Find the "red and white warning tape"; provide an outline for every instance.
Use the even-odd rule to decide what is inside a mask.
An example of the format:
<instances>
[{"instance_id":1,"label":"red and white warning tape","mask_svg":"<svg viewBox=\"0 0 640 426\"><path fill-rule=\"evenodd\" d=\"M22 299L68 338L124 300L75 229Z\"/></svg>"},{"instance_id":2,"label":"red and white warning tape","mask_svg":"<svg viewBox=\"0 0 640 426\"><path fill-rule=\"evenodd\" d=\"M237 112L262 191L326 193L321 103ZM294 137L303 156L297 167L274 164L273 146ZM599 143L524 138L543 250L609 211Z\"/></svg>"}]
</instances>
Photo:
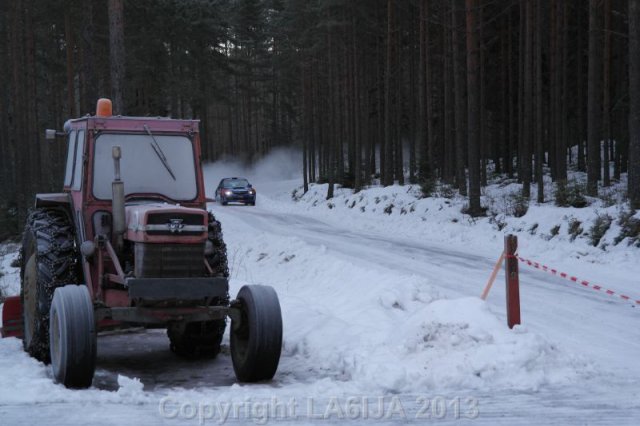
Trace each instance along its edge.
<instances>
[{"instance_id":1,"label":"red and white warning tape","mask_svg":"<svg viewBox=\"0 0 640 426\"><path fill-rule=\"evenodd\" d=\"M516 255L515 257L521 262L538 269L552 274L579 284L588 288L606 293L607 295L618 297L626 301L630 301L633 303L640 305L640 299L635 300L631 297L626 295L617 293L611 290L585 280L582 280L575 276L570 275L566 273L531 260L525 259Z\"/></svg>"}]
</instances>

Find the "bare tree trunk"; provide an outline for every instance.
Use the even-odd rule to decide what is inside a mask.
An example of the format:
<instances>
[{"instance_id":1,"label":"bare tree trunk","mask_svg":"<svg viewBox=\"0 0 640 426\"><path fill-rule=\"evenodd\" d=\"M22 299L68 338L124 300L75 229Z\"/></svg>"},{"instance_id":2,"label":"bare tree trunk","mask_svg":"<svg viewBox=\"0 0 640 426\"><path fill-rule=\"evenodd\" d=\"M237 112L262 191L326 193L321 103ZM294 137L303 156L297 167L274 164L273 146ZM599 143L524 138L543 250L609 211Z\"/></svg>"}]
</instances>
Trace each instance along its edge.
<instances>
[{"instance_id":1,"label":"bare tree trunk","mask_svg":"<svg viewBox=\"0 0 640 426\"><path fill-rule=\"evenodd\" d=\"M559 53L558 20L556 4L563 0L550 0L549 5L549 73L548 110L549 108L548 119L549 162L552 179L557 182L558 176L558 159L557 152L558 134L557 129L560 124L558 108L558 85Z\"/></svg>"},{"instance_id":2,"label":"bare tree trunk","mask_svg":"<svg viewBox=\"0 0 640 426\"><path fill-rule=\"evenodd\" d=\"M516 158L517 164L518 182L523 183L524 172L523 167L524 151L523 144L526 140L525 125L525 91L525 74L526 68L525 64L526 52L526 28L527 20L526 9L528 0L523 0L519 2L519 22L518 75L517 98L518 125L517 130L517 151Z\"/></svg>"},{"instance_id":3,"label":"bare tree trunk","mask_svg":"<svg viewBox=\"0 0 640 426\"><path fill-rule=\"evenodd\" d=\"M487 186L487 175L488 141L486 133L488 128L487 119L487 115L488 109L486 103L486 78L485 65L484 26L482 8L477 13L476 26L479 32L478 50L480 64L478 68L479 90L479 103L480 125L479 143L480 157L480 182L481 186Z\"/></svg>"},{"instance_id":4,"label":"bare tree trunk","mask_svg":"<svg viewBox=\"0 0 640 426\"><path fill-rule=\"evenodd\" d=\"M393 83L392 74L394 71L393 63L394 59L394 23L395 19L394 14L394 0L387 0L387 47L386 60L385 83L385 112L384 116L385 130L384 170L381 171L382 185L388 186L393 184L393 151L394 145L393 141L392 116L394 112L392 108L397 106L392 105L392 99ZM381 159L383 154L381 150Z\"/></svg>"},{"instance_id":5,"label":"bare tree trunk","mask_svg":"<svg viewBox=\"0 0 640 426\"><path fill-rule=\"evenodd\" d=\"M480 157L479 159L481 138L480 109L480 72L478 60L479 53L478 30L478 0L466 0L466 4L467 66L468 110L468 152L469 174L469 208L468 213L472 216L478 216L482 213L480 202Z\"/></svg>"},{"instance_id":6,"label":"bare tree trunk","mask_svg":"<svg viewBox=\"0 0 640 426\"><path fill-rule=\"evenodd\" d=\"M418 99L419 103L418 114L418 145L420 149L421 156L420 163L420 174L422 180L429 178L432 171L430 165L432 160L429 156L429 150L427 146L430 142L427 135L428 120L427 119L427 90L426 86L427 54L427 41L428 43L427 27L428 0L421 0L420 5L419 46L419 65L418 88Z\"/></svg>"},{"instance_id":7,"label":"bare tree trunk","mask_svg":"<svg viewBox=\"0 0 640 426\"><path fill-rule=\"evenodd\" d=\"M97 81L94 63L95 63L94 54L94 19L93 15L94 11L93 6L93 2L89 1L83 7L83 23L81 35L82 40L80 50L82 54L82 97L81 104L83 109L82 113L88 113L92 111L97 99Z\"/></svg>"},{"instance_id":8,"label":"bare tree trunk","mask_svg":"<svg viewBox=\"0 0 640 426\"><path fill-rule=\"evenodd\" d=\"M567 178L567 157L566 140L567 136L566 127L567 118L566 109L567 98L566 95L567 91L566 87L567 49L566 29L567 25L565 11L566 1L556 1L555 5L556 9L556 55L557 59L555 77L555 106L554 111L556 115L555 124L556 169L556 181L565 182Z\"/></svg>"},{"instance_id":9,"label":"bare tree trunk","mask_svg":"<svg viewBox=\"0 0 640 426\"><path fill-rule=\"evenodd\" d=\"M532 105L533 83L532 63L533 53L533 39L532 35L533 31L533 25L532 0L525 0L525 25L524 76L524 93L522 143L520 157L523 189L522 196L528 200L530 196L531 177L532 173L531 160L531 148L533 116Z\"/></svg>"},{"instance_id":10,"label":"bare tree trunk","mask_svg":"<svg viewBox=\"0 0 640 426\"><path fill-rule=\"evenodd\" d=\"M509 80L508 73L509 63L508 65L509 56L508 52L509 48L508 42L509 38L505 26L501 33L501 64L500 68L501 72L501 104L500 121L499 148L496 152L496 173L504 173L507 169L507 159L509 156L509 106L510 101L509 96ZM502 165L500 162L500 157L502 160Z\"/></svg>"},{"instance_id":11,"label":"bare tree trunk","mask_svg":"<svg viewBox=\"0 0 640 426\"><path fill-rule=\"evenodd\" d=\"M465 157L467 146L465 139L466 124L465 119L464 69L463 68L459 38L459 32L461 28L459 16L461 6L465 4L457 0L452 5L451 15L452 17L452 47L455 100L455 126L456 148L456 185L463 196L467 196Z\"/></svg>"},{"instance_id":12,"label":"bare tree trunk","mask_svg":"<svg viewBox=\"0 0 640 426\"><path fill-rule=\"evenodd\" d=\"M453 98L452 79L452 64L451 31L446 24L442 25L443 31L443 45L444 67L443 77L444 83L443 109L444 123L443 127L444 151L444 166L442 175L445 182L452 183L455 177L455 152L454 121L452 111ZM442 13L445 17L448 12L447 7L450 6L449 2L443 2L443 9Z\"/></svg>"},{"instance_id":13,"label":"bare tree trunk","mask_svg":"<svg viewBox=\"0 0 640 426\"><path fill-rule=\"evenodd\" d=\"M336 122L335 99L336 98L335 91L334 69L333 62L333 53L332 35L331 30L328 30L328 78L329 87L328 94L329 128L328 130L329 138L327 146L328 148L327 158L328 182L328 189L326 199L332 199L334 196L334 192L336 168L336 154L335 150L338 127Z\"/></svg>"},{"instance_id":14,"label":"bare tree trunk","mask_svg":"<svg viewBox=\"0 0 640 426\"><path fill-rule=\"evenodd\" d=\"M308 77L308 71L306 63L303 61L301 68L302 74L301 81L302 87L301 87L303 115L302 116L302 130L301 135L303 147L302 151L303 157L303 192L306 194L309 188L308 173L309 142L309 136L312 130L309 125L310 121L309 113L310 95L308 85L309 78Z\"/></svg>"},{"instance_id":15,"label":"bare tree trunk","mask_svg":"<svg viewBox=\"0 0 640 426\"><path fill-rule=\"evenodd\" d=\"M610 165L609 146L611 142L611 103L610 99L611 89L611 0L604 0L604 44L603 67L603 110L602 131L604 144L603 145L603 186L606 187L610 186Z\"/></svg>"},{"instance_id":16,"label":"bare tree trunk","mask_svg":"<svg viewBox=\"0 0 640 426\"><path fill-rule=\"evenodd\" d=\"M584 57L583 38L584 31L583 26L583 8L582 3L580 3L577 10L578 18L577 33L578 33L576 66L577 70L577 107L578 147L577 162L579 171L586 171L585 150L585 139L584 94L584 84L583 61Z\"/></svg>"},{"instance_id":17,"label":"bare tree trunk","mask_svg":"<svg viewBox=\"0 0 640 426\"><path fill-rule=\"evenodd\" d=\"M602 115L602 106L601 101L602 93L602 69L601 50L602 46L600 34L601 28L599 16L599 0L589 0L589 48L588 93L588 142L587 191L590 196L598 196L598 182L600 178L601 163L600 158L601 125Z\"/></svg>"},{"instance_id":18,"label":"bare tree trunk","mask_svg":"<svg viewBox=\"0 0 640 426\"><path fill-rule=\"evenodd\" d=\"M353 58L354 104L354 115L353 119L354 133L354 170L354 189L356 192L361 190L362 185L362 159L361 112L360 86L359 57L359 46L357 42L356 21L354 17L353 19L352 26Z\"/></svg>"},{"instance_id":19,"label":"bare tree trunk","mask_svg":"<svg viewBox=\"0 0 640 426\"><path fill-rule=\"evenodd\" d=\"M510 10L507 17L508 44L507 68L509 108L508 111L508 130L505 160L505 171L510 178L513 177L513 173L514 141L517 137L517 121L516 123L517 95L513 65L513 35L512 14Z\"/></svg>"},{"instance_id":20,"label":"bare tree trunk","mask_svg":"<svg viewBox=\"0 0 640 426\"><path fill-rule=\"evenodd\" d=\"M537 203L544 203L544 179L543 172L544 150L543 106L544 102L543 95L542 62L542 36L544 29L544 20L543 15L542 0L536 0L536 38L535 42L536 46L535 70L536 114L536 150L535 161L537 189Z\"/></svg>"},{"instance_id":21,"label":"bare tree trunk","mask_svg":"<svg viewBox=\"0 0 640 426\"><path fill-rule=\"evenodd\" d=\"M67 86L67 98L69 117L76 117L75 102L74 77L75 73L74 68L74 43L72 35L72 26L70 17L71 11L70 12L71 2L66 1L64 11L65 39Z\"/></svg>"},{"instance_id":22,"label":"bare tree trunk","mask_svg":"<svg viewBox=\"0 0 640 426\"><path fill-rule=\"evenodd\" d=\"M629 136L628 191L631 207L634 209L640 209L640 0L629 0L629 102Z\"/></svg>"},{"instance_id":23,"label":"bare tree trunk","mask_svg":"<svg viewBox=\"0 0 640 426\"><path fill-rule=\"evenodd\" d=\"M110 48L111 89L112 93L113 108L115 114L125 114L125 109L123 100L123 96L125 76L125 58L124 31L123 6L123 0L108 0L109 26Z\"/></svg>"},{"instance_id":24,"label":"bare tree trunk","mask_svg":"<svg viewBox=\"0 0 640 426\"><path fill-rule=\"evenodd\" d=\"M395 57L396 61L396 77L394 82L396 87L395 94L395 135L396 133L394 156L395 159L394 164L394 179L397 180L399 185L404 185L403 155L402 132L402 111L404 95L403 93L404 89L404 69L402 60L401 35L396 38L396 53Z\"/></svg>"},{"instance_id":25,"label":"bare tree trunk","mask_svg":"<svg viewBox=\"0 0 640 426\"><path fill-rule=\"evenodd\" d=\"M429 46L430 42L429 29L430 27L428 19L429 15L429 5L428 0L424 0L425 4L425 26L424 30L425 64L424 74L425 82L424 92L425 100L425 111L426 115L423 120L426 120L426 142L425 151L431 175L435 174L435 163L434 148L435 142L433 116L433 101L432 84L430 60L431 56L431 52Z\"/></svg>"}]
</instances>

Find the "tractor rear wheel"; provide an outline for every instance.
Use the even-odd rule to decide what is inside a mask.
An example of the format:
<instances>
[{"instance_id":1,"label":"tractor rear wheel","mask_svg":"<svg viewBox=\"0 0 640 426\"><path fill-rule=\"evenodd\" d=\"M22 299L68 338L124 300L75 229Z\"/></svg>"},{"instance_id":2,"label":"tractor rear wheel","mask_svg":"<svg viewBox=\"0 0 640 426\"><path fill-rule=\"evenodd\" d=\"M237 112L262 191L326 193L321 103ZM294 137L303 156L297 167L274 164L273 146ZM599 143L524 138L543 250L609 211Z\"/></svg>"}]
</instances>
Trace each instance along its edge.
<instances>
[{"instance_id":1,"label":"tractor rear wheel","mask_svg":"<svg viewBox=\"0 0 640 426\"><path fill-rule=\"evenodd\" d=\"M49 332L51 363L53 374L56 381L68 388L87 388L91 386L94 374L96 362L96 348L97 344L96 329L92 300L87 287L83 285L68 285L55 290L50 312L50 325Z\"/></svg>"},{"instance_id":2,"label":"tractor rear wheel","mask_svg":"<svg viewBox=\"0 0 640 426\"><path fill-rule=\"evenodd\" d=\"M169 326L167 333L170 340L170 349L178 355L189 358L206 357L214 358L220 353L221 343L226 327L226 319L202 322L196 322L185 324L174 324ZM208 240L213 249L206 255L206 259L213 272L208 275L214 277L223 277L228 278L229 274L227 258L227 250L224 241L220 222L216 220L212 213L209 213L208 228ZM225 299L213 301L213 305L220 305L227 306L229 302L228 295Z\"/></svg>"},{"instance_id":3,"label":"tractor rear wheel","mask_svg":"<svg viewBox=\"0 0 640 426\"><path fill-rule=\"evenodd\" d=\"M272 379L277 369L281 353L282 341L282 322L281 311L277 295L274 289L268 286L256 285L246 285L241 288L237 297L237 304L241 314L239 320L232 319L230 347L234 369L237 379L242 382L254 382Z\"/></svg>"},{"instance_id":4,"label":"tractor rear wheel","mask_svg":"<svg viewBox=\"0 0 640 426\"><path fill-rule=\"evenodd\" d=\"M177 324L169 326L168 333L171 342L170 347L173 353L186 358L193 358L208 357L213 358L217 356L221 349L221 343L226 326L225 319L213 321L195 322L184 324Z\"/></svg>"},{"instance_id":5,"label":"tractor rear wheel","mask_svg":"<svg viewBox=\"0 0 640 426\"><path fill-rule=\"evenodd\" d=\"M38 209L30 213L24 233L21 251L21 300L23 308L24 337L23 344L26 352L38 360L46 363L50 362L49 339L49 316L51 303L55 288L67 284L75 284L79 282L78 254L75 243L74 230L66 213L60 210Z\"/></svg>"}]
</instances>

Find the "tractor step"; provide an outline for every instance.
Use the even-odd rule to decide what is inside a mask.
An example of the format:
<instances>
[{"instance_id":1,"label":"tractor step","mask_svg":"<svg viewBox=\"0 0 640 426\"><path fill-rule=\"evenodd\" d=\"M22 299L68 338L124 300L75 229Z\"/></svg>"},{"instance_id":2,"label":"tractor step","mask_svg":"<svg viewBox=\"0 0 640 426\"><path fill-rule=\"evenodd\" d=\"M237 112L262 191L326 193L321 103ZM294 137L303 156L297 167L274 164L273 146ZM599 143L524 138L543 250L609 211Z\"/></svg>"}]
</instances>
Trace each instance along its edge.
<instances>
[{"instance_id":1,"label":"tractor step","mask_svg":"<svg viewBox=\"0 0 640 426\"><path fill-rule=\"evenodd\" d=\"M23 338L23 329L22 308L20 296L6 297L3 308L2 321L3 326L0 330L1 338L12 337Z\"/></svg>"}]
</instances>

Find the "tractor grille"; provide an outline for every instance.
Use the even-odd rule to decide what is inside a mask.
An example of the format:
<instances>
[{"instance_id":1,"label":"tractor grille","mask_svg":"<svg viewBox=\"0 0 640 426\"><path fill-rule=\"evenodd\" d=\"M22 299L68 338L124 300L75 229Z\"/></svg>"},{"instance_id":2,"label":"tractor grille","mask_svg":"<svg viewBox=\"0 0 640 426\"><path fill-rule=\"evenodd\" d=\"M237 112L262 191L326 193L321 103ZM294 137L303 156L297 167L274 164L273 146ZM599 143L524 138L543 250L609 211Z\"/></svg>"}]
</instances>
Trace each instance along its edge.
<instances>
[{"instance_id":1,"label":"tractor grille","mask_svg":"<svg viewBox=\"0 0 640 426\"><path fill-rule=\"evenodd\" d=\"M158 225L162 226L166 225L168 229L147 230L148 235L176 235L169 228L170 223L175 220L179 220L181 225L189 227L192 226L206 226L205 216L197 214L171 213L150 213L147 220L147 225L157 226ZM179 235L197 235L204 234L202 230L195 231L187 229L179 232Z\"/></svg>"},{"instance_id":2,"label":"tractor grille","mask_svg":"<svg viewBox=\"0 0 640 426\"><path fill-rule=\"evenodd\" d=\"M169 244L135 243L135 269L134 271L136 278L168 278L191 277L202 277L204 273L204 244Z\"/></svg>"}]
</instances>

